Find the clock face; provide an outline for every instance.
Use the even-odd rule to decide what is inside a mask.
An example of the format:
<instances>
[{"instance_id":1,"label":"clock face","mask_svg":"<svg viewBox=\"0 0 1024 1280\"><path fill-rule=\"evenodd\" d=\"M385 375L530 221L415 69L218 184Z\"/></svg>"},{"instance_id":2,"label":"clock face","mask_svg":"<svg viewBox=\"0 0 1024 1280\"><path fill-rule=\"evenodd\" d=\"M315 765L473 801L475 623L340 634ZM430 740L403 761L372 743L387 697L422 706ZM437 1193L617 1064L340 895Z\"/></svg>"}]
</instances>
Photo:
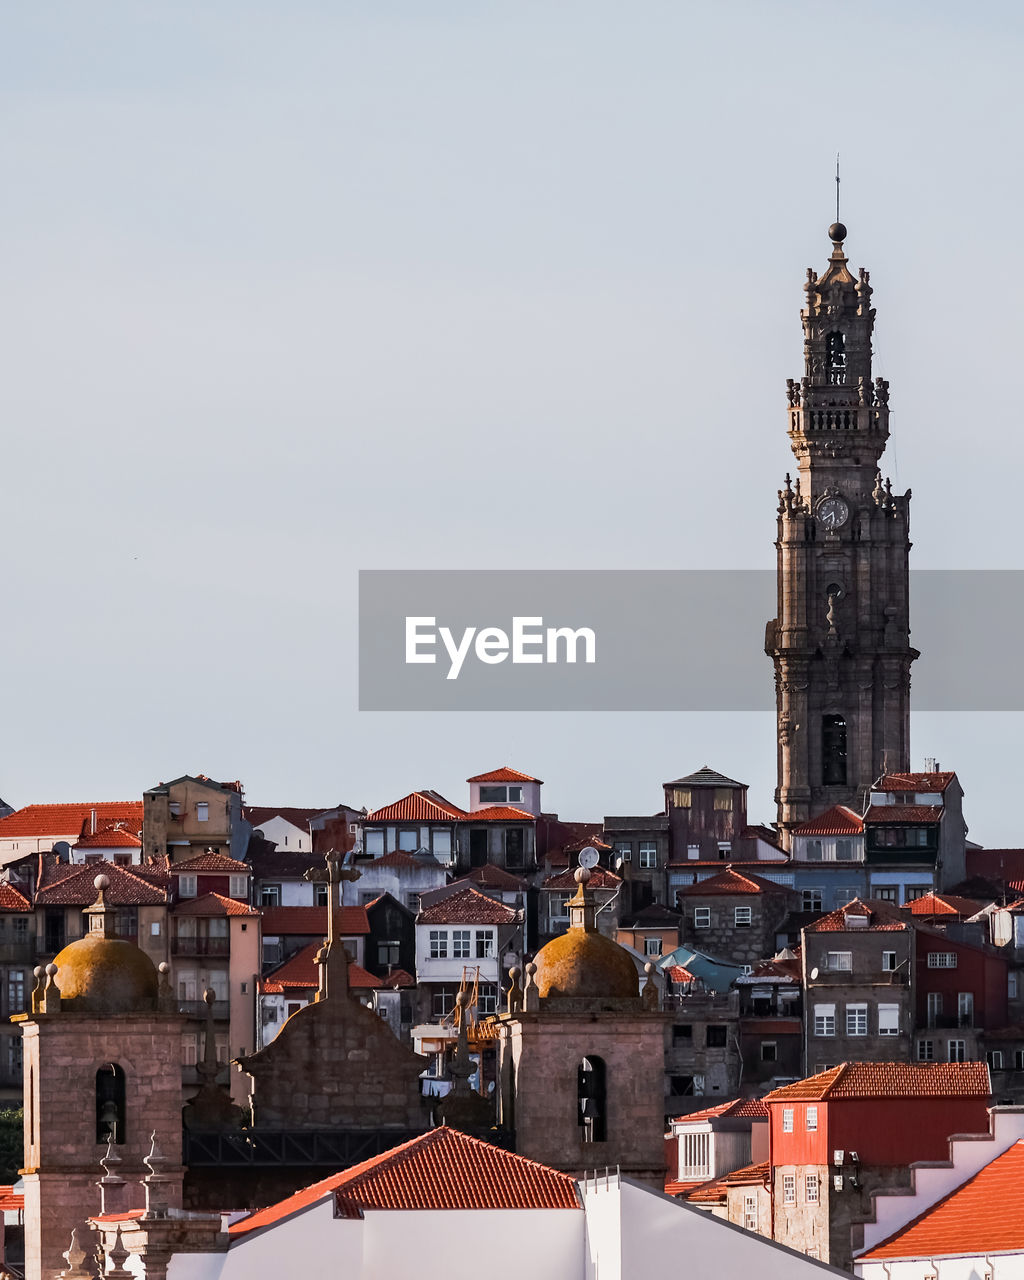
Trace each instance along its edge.
<instances>
[{"instance_id":1,"label":"clock face","mask_svg":"<svg viewBox=\"0 0 1024 1280\"><path fill-rule=\"evenodd\" d=\"M849 517L849 507L843 499L836 497L829 497L820 503L817 510L818 519L825 529L836 529L845 524Z\"/></svg>"}]
</instances>

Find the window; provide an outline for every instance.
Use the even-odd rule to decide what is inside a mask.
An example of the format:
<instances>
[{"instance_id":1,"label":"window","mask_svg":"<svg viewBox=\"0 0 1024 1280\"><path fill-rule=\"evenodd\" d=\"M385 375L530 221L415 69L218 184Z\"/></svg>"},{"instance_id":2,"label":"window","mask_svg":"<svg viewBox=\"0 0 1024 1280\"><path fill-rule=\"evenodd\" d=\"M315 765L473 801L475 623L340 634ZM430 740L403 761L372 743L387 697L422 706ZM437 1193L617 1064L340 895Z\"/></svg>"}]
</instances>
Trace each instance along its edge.
<instances>
[{"instance_id":1,"label":"window","mask_svg":"<svg viewBox=\"0 0 1024 1280\"><path fill-rule=\"evenodd\" d=\"M788 1205L796 1203L796 1177L792 1174L785 1174L783 1177L783 1202Z\"/></svg>"},{"instance_id":2,"label":"window","mask_svg":"<svg viewBox=\"0 0 1024 1280\"><path fill-rule=\"evenodd\" d=\"M927 885L919 885L917 886L907 886L905 893L905 901L909 903L926 896L932 891Z\"/></svg>"},{"instance_id":3,"label":"window","mask_svg":"<svg viewBox=\"0 0 1024 1280\"><path fill-rule=\"evenodd\" d=\"M706 1031L706 1047L727 1047L727 1027L723 1025L716 1025L712 1024L707 1026Z\"/></svg>"},{"instance_id":4,"label":"window","mask_svg":"<svg viewBox=\"0 0 1024 1280\"><path fill-rule=\"evenodd\" d=\"M845 718L838 715L827 715L822 718L822 780L824 785L845 785L847 781L847 730Z\"/></svg>"},{"instance_id":5,"label":"window","mask_svg":"<svg viewBox=\"0 0 1024 1280\"><path fill-rule=\"evenodd\" d=\"M685 1075L669 1075L669 1096L693 1096L701 1092L696 1086L696 1077Z\"/></svg>"},{"instance_id":6,"label":"window","mask_svg":"<svg viewBox=\"0 0 1024 1280\"><path fill-rule=\"evenodd\" d=\"M694 909L694 928L711 928L711 909L708 907L699 907Z\"/></svg>"},{"instance_id":7,"label":"window","mask_svg":"<svg viewBox=\"0 0 1024 1280\"><path fill-rule=\"evenodd\" d=\"M687 1046L692 1044L692 1025L686 1024L677 1024L672 1026L672 1041L673 1047Z\"/></svg>"},{"instance_id":8,"label":"window","mask_svg":"<svg viewBox=\"0 0 1024 1280\"><path fill-rule=\"evenodd\" d=\"M700 860L700 846L698 845L691 844L687 846L687 856L688 860Z\"/></svg>"},{"instance_id":9,"label":"window","mask_svg":"<svg viewBox=\"0 0 1024 1280\"><path fill-rule=\"evenodd\" d=\"M443 862L448 862L451 858L451 830L446 828L432 828L431 833L431 845L433 856Z\"/></svg>"},{"instance_id":10,"label":"window","mask_svg":"<svg viewBox=\"0 0 1024 1280\"><path fill-rule=\"evenodd\" d=\"M711 1177L710 1154L710 1133L686 1133L681 1136L679 1142L680 1180L706 1179Z\"/></svg>"},{"instance_id":11,"label":"window","mask_svg":"<svg viewBox=\"0 0 1024 1280\"><path fill-rule=\"evenodd\" d=\"M941 992L929 992L926 997L927 1013L927 1023L928 1027L935 1027L942 1012L943 1006L943 996Z\"/></svg>"},{"instance_id":12,"label":"window","mask_svg":"<svg viewBox=\"0 0 1024 1280\"><path fill-rule=\"evenodd\" d=\"M313 889L314 906L325 907L329 905L330 886L325 883L314 883Z\"/></svg>"},{"instance_id":13,"label":"window","mask_svg":"<svg viewBox=\"0 0 1024 1280\"><path fill-rule=\"evenodd\" d=\"M814 911L821 912L823 904L823 891L819 888L805 889L802 892L802 910L809 912Z\"/></svg>"},{"instance_id":14,"label":"window","mask_svg":"<svg viewBox=\"0 0 1024 1280\"><path fill-rule=\"evenodd\" d=\"M733 811L733 791L729 788L715 788L714 793L714 811Z\"/></svg>"},{"instance_id":15,"label":"window","mask_svg":"<svg viewBox=\"0 0 1024 1280\"><path fill-rule=\"evenodd\" d=\"M1018 1071L1024 1070L1024 1050L1016 1050L1014 1053L1014 1069Z\"/></svg>"},{"instance_id":16,"label":"window","mask_svg":"<svg viewBox=\"0 0 1024 1280\"><path fill-rule=\"evenodd\" d=\"M819 839L808 839L806 847L806 856L808 861L823 861L822 841Z\"/></svg>"},{"instance_id":17,"label":"window","mask_svg":"<svg viewBox=\"0 0 1024 1280\"><path fill-rule=\"evenodd\" d=\"M816 1205L819 1201L819 1175L816 1173L807 1173L805 1176L805 1198L807 1203Z\"/></svg>"},{"instance_id":18,"label":"window","mask_svg":"<svg viewBox=\"0 0 1024 1280\"><path fill-rule=\"evenodd\" d=\"M445 1017L452 1012L455 1006L455 1000L458 993L458 988L454 986L440 986L433 989L431 1000L432 1013L435 1018Z\"/></svg>"},{"instance_id":19,"label":"window","mask_svg":"<svg viewBox=\"0 0 1024 1280\"><path fill-rule=\"evenodd\" d=\"M525 834L523 828L505 828L504 833L504 854L506 867L523 868L525 864Z\"/></svg>"},{"instance_id":20,"label":"window","mask_svg":"<svg viewBox=\"0 0 1024 1280\"><path fill-rule=\"evenodd\" d=\"M727 860L731 854L731 842L727 841L718 841L718 856L720 860Z\"/></svg>"},{"instance_id":21,"label":"window","mask_svg":"<svg viewBox=\"0 0 1024 1280\"><path fill-rule=\"evenodd\" d=\"M841 838L836 840L836 861L845 861L853 859L853 841Z\"/></svg>"},{"instance_id":22,"label":"window","mask_svg":"<svg viewBox=\"0 0 1024 1280\"><path fill-rule=\"evenodd\" d=\"M900 1035L899 1016L899 1005L894 1003L878 1004L878 1036L896 1036Z\"/></svg>"},{"instance_id":23,"label":"window","mask_svg":"<svg viewBox=\"0 0 1024 1280\"><path fill-rule=\"evenodd\" d=\"M616 841L613 846L613 852L616 862L620 859L624 862L630 862L632 859L632 843L627 841Z\"/></svg>"},{"instance_id":24,"label":"window","mask_svg":"<svg viewBox=\"0 0 1024 1280\"><path fill-rule=\"evenodd\" d=\"M957 958L956 953L944 952L929 952L927 956L927 967L931 969L952 969L957 967Z\"/></svg>"},{"instance_id":25,"label":"window","mask_svg":"<svg viewBox=\"0 0 1024 1280\"><path fill-rule=\"evenodd\" d=\"M755 1194L745 1194L743 1204L743 1225L746 1230L752 1231L756 1231L758 1227L757 1199Z\"/></svg>"},{"instance_id":26,"label":"window","mask_svg":"<svg viewBox=\"0 0 1024 1280\"><path fill-rule=\"evenodd\" d=\"M947 1060L950 1062L961 1062L965 1061L965 1054L966 1042L962 1039L950 1039L947 1043Z\"/></svg>"},{"instance_id":27,"label":"window","mask_svg":"<svg viewBox=\"0 0 1024 1280\"><path fill-rule=\"evenodd\" d=\"M690 788L673 788L671 794L673 807L687 809L691 808L692 804L692 792Z\"/></svg>"},{"instance_id":28,"label":"window","mask_svg":"<svg viewBox=\"0 0 1024 1280\"><path fill-rule=\"evenodd\" d=\"M126 1082L124 1070L118 1064L108 1063L97 1069L95 1077L96 1143L104 1145L111 1141L122 1146L126 1140Z\"/></svg>"},{"instance_id":29,"label":"window","mask_svg":"<svg viewBox=\"0 0 1024 1280\"><path fill-rule=\"evenodd\" d=\"M1016 972L1008 972L1008 986L1007 993L1009 999L1014 1000L1018 997L1018 976Z\"/></svg>"},{"instance_id":30,"label":"window","mask_svg":"<svg viewBox=\"0 0 1024 1280\"><path fill-rule=\"evenodd\" d=\"M736 928L750 928L752 923L752 907L736 907L734 910L734 924Z\"/></svg>"},{"instance_id":31,"label":"window","mask_svg":"<svg viewBox=\"0 0 1024 1280\"><path fill-rule=\"evenodd\" d=\"M566 920L569 916L569 903L574 895L568 894L555 894L553 893L550 898L550 906L551 918L554 920Z\"/></svg>"},{"instance_id":32,"label":"window","mask_svg":"<svg viewBox=\"0 0 1024 1280\"><path fill-rule=\"evenodd\" d=\"M857 1037L867 1036L868 1031L867 1020L867 1003L852 1003L846 1005L846 1036Z\"/></svg>"},{"instance_id":33,"label":"window","mask_svg":"<svg viewBox=\"0 0 1024 1280\"><path fill-rule=\"evenodd\" d=\"M917 1060L923 1062L930 1062L935 1060L935 1048L933 1040L920 1040L917 1045Z\"/></svg>"},{"instance_id":34,"label":"window","mask_svg":"<svg viewBox=\"0 0 1024 1280\"><path fill-rule=\"evenodd\" d=\"M229 896L233 898L243 898L247 897L248 891L248 876L244 874L236 874L229 877Z\"/></svg>"},{"instance_id":35,"label":"window","mask_svg":"<svg viewBox=\"0 0 1024 1280\"><path fill-rule=\"evenodd\" d=\"M782 1128L784 1133L793 1133L794 1112L792 1108L785 1108L783 1111L783 1121Z\"/></svg>"},{"instance_id":36,"label":"window","mask_svg":"<svg viewBox=\"0 0 1024 1280\"><path fill-rule=\"evenodd\" d=\"M399 962L400 948L399 942L395 940L387 940L378 942L378 964L381 966L397 966Z\"/></svg>"},{"instance_id":37,"label":"window","mask_svg":"<svg viewBox=\"0 0 1024 1280\"><path fill-rule=\"evenodd\" d=\"M656 842L650 841L640 841L638 849L639 868L655 868L658 866Z\"/></svg>"},{"instance_id":38,"label":"window","mask_svg":"<svg viewBox=\"0 0 1024 1280\"><path fill-rule=\"evenodd\" d=\"M1003 1055L1001 1051L996 1050L987 1052L987 1059L990 1069L995 1070L1003 1070Z\"/></svg>"},{"instance_id":39,"label":"window","mask_svg":"<svg viewBox=\"0 0 1024 1280\"><path fill-rule=\"evenodd\" d=\"M181 806L179 802L173 801L169 801L169 813L172 818L180 817L181 813Z\"/></svg>"},{"instance_id":40,"label":"window","mask_svg":"<svg viewBox=\"0 0 1024 1280\"><path fill-rule=\"evenodd\" d=\"M196 817L198 822L206 822L209 818L209 804L207 803L201 802L196 804Z\"/></svg>"},{"instance_id":41,"label":"window","mask_svg":"<svg viewBox=\"0 0 1024 1280\"><path fill-rule=\"evenodd\" d=\"M11 969L8 973L8 1003L7 1014L13 1014L25 1012L25 971L21 969Z\"/></svg>"},{"instance_id":42,"label":"window","mask_svg":"<svg viewBox=\"0 0 1024 1280\"><path fill-rule=\"evenodd\" d=\"M657 956L661 954L662 948L662 941L660 936L648 936L644 938L644 955L649 956Z\"/></svg>"},{"instance_id":43,"label":"window","mask_svg":"<svg viewBox=\"0 0 1024 1280\"><path fill-rule=\"evenodd\" d=\"M399 851L414 852L420 847L419 832L418 828L410 829L399 829L397 833L398 844L397 846Z\"/></svg>"},{"instance_id":44,"label":"window","mask_svg":"<svg viewBox=\"0 0 1024 1280\"><path fill-rule=\"evenodd\" d=\"M606 1076L604 1060L599 1057L591 1055L583 1058L577 1069L578 1123L582 1131L583 1143L606 1141Z\"/></svg>"},{"instance_id":45,"label":"window","mask_svg":"<svg viewBox=\"0 0 1024 1280\"><path fill-rule=\"evenodd\" d=\"M452 956L456 959L468 959L470 956L470 930L456 929L452 931Z\"/></svg>"},{"instance_id":46,"label":"window","mask_svg":"<svg viewBox=\"0 0 1024 1280\"><path fill-rule=\"evenodd\" d=\"M198 1034L194 1032L187 1032L182 1034L181 1058L182 1066L193 1067L197 1064L198 1056Z\"/></svg>"},{"instance_id":47,"label":"window","mask_svg":"<svg viewBox=\"0 0 1024 1280\"><path fill-rule=\"evenodd\" d=\"M483 1014L492 1014L497 1011L498 989L495 984L481 983L478 992L478 1013Z\"/></svg>"},{"instance_id":48,"label":"window","mask_svg":"<svg viewBox=\"0 0 1024 1280\"><path fill-rule=\"evenodd\" d=\"M816 1131L818 1127L818 1109L816 1105L806 1107L805 1120L805 1127L808 1132Z\"/></svg>"},{"instance_id":49,"label":"window","mask_svg":"<svg viewBox=\"0 0 1024 1280\"><path fill-rule=\"evenodd\" d=\"M962 1027L969 1027L973 1026L974 1003L974 995L970 992L960 992L958 995L958 1025Z\"/></svg>"},{"instance_id":50,"label":"window","mask_svg":"<svg viewBox=\"0 0 1024 1280\"><path fill-rule=\"evenodd\" d=\"M197 875L180 875L178 878L178 893L180 898L195 898L197 894Z\"/></svg>"},{"instance_id":51,"label":"window","mask_svg":"<svg viewBox=\"0 0 1024 1280\"><path fill-rule=\"evenodd\" d=\"M760 1045L760 1058L762 1062L773 1062L777 1061L777 1041L762 1041Z\"/></svg>"},{"instance_id":52,"label":"window","mask_svg":"<svg viewBox=\"0 0 1024 1280\"><path fill-rule=\"evenodd\" d=\"M882 972L895 972L897 967L897 953L894 951L882 951Z\"/></svg>"},{"instance_id":53,"label":"window","mask_svg":"<svg viewBox=\"0 0 1024 1280\"><path fill-rule=\"evenodd\" d=\"M370 856L377 857L381 856L385 853L384 832L382 829L371 829L364 830L364 849L366 854Z\"/></svg>"},{"instance_id":54,"label":"window","mask_svg":"<svg viewBox=\"0 0 1024 1280\"><path fill-rule=\"evenodd\" d=\"M520 786L509 786L508 791L508 802L511 804L518 804L522 802L523 798L523 788Z\"/></svg>"},{"instance_id":55,"label":"window","mask_svg":"<svg viewBox=\"0 0 1024 1280\"><path fill-rule=\"evenodd\" d=\"M826 969L832 972L852 972L852 952L843 951L841 952L828 952L826 955Z\"/></svg>"},{"instance_id":56,"label":"window","mask_svg":"<svg viewBox=\"0 0 1024 1280\"><path fill-rule=\"evenodd\" d=\"M835 1013L835 1004L815 1004L814 1009L814 1037L829 1038L835 1037L836 1032Z\"/></svg>"},{"instance_id":57,"label":"window","mask_svg":"<svg viewBox=\"0 0 1024 1280\"><path fill-rule=\"evenodd\" d=\"M872 896L878 900L896 904L898 897L898 886L872 886Z\"/></svg>"},{"instance_id":58,"label":"window","mask_svg":"<svg viewBox=\"0 0 1024 1280\"><path fill-rule=\"evenodd\" d=\"M447 958L448 952L448 936L446 930L429 930L430 959Z\"/></svg>"},{"instance_id":59,"label":"window","mask_svg":"<svg viewBox=\"0 0 1024 1280\"><path fill-rule=\"evenodd\" d=\"M475 932L475 950L476 958L491 958L494 954L494 938L493 931L486 929L477 929Z\"/></svg>"}]
</instances>

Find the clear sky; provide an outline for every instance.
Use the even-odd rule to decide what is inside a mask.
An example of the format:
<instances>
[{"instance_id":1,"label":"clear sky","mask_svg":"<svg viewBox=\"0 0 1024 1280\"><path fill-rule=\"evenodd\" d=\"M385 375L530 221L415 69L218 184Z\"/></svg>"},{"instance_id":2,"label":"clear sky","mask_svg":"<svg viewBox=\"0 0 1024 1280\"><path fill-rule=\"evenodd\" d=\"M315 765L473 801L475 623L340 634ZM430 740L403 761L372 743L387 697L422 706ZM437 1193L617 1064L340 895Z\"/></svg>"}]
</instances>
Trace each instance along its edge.
<instances>
[{"instance_id":1,"label":"clear sky","mask_svg":"<svg viewBox=\"0 0 1024 1280\"><path fill-rule=\"evenodd\" d=\"M773 817L774 721L768 716L357 713L355 579L359 568L772 568L776 492L792 462L785 433L785 377L801 374L800 308L805 267L825 265L838 149L851 264L870 268L878 313L875 371L892 382L893 434L885 462L897 488L913 487L914 566L1022 568L1020 483L1021 9L1008 3L777 2L404 0L90 4L6 5L0 11L0 328L2 667L0 794L10 802L125 798L185 771L242 779L252 803L380 805L425 785L465 802L467 775L507 762L546 779L545 805L577 820L659 808L661 782L707 763L750 784L751 817ZM1024 844L1018 805L1020 715L914 716L914 765L931 755L961 774L971 835L989 844ZM1019 637L988 634L979 617L976 660Z\"/></svg>"}]
</instances>

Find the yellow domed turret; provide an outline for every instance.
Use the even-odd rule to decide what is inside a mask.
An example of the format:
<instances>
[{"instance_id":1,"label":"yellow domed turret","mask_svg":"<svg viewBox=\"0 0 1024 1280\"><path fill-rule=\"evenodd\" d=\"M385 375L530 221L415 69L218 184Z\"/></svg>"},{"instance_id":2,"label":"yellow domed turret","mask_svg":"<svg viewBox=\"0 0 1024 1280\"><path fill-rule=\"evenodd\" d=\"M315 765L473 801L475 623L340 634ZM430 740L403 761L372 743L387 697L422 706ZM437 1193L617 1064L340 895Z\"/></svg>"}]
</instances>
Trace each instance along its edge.
<instances>
[{"instance_id":1,"label":"yellow domed turret","mask_svg":"<svg viewBox=\"0 0 1024 1280\"><path fill-rule=\"evenodd\" d=\"M534 979L540 999L639 999L639 982L635 963L629 952L596 929L593 901L586 888L591 872L581 867L576 871L577 893L568 903L571 923L567 933L550 941L536 954Z\"/></svg>"},{"instance_id":2,"label":"yellow domed turret","mask_svg":"<svg viewBox=\"0 0 1024 1280\"><path fill-rule=\"evenodd\" d=\"M153 962L133 943L113 936L113 912L106 902L104 894L110 883L107 876L101 874L93 881L98 893L97 902L84 913L90 918L90 930L85 937L66 946L53 960L53 978L60 993L61 1007L70 1011L118 1013L156 1009L159 990L159 975Z\"/></svg>"}]
</instances>

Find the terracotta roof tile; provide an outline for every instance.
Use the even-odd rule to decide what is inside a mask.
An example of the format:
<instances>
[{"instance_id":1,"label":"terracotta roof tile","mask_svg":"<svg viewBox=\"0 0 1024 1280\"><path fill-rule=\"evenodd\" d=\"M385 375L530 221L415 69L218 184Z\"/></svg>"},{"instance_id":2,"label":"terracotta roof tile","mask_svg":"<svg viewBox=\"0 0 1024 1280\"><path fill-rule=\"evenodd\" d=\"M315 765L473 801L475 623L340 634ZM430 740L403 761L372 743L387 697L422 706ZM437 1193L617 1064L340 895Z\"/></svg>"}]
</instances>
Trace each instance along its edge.
<instances>
[{"instance_id":1,"label":"terracotta roof tile","mask_svg":"<svg viewBox=\"0 0 1024 1280\"><path fill-rule=\"evenodd\" d=\"M141 830L143 821L143 806L141 801L103 802L40 804L27 805L0 820L0 839L23 837L59 837L80 836L90 828L94 811L98 823L113 824L122 821L129 830Z\"/></svg>"},{"instance_id":2,"label":"terracotta roof tile","mask_svg":"<svg viewBox=\"0 0 1024 1280\"><path fill-rule=\"evenodd\" d=\"M382 981L382 986L396 989L416 986L416 979L407 971L401 968L397 968L390 971Z\"/></svg>"},{"instance_id":3,"label":"terracotta roof tile","mask_svg":"<svg viewBox=\"0 0 1024 1280\"><path fill-rule=\"evenodd\" d=\"M28 899L9 883L0 881L0 912L26 912L32 909L31 904Z\"/></svg>"},{"instance_id":4,"label":"terracotta roof tile","mask_svg":"<svg viewBox=\"0 0 1024 1280\"><path fill-rule=\"evenodd\" d=\"M972 916L982 909L983 904L974 900L950 894L941 894L929 893L908 903L906 908L913 915L947 915Z\"/></svg>"},{"instance_id":5,"label":"terracotta roof tile","mask_svg":"<svg viewBox=\"0 0 1024 1280\"><path fill-rule=\"evenodd\" d=\"M686 1200L692 1203L723 1204L727 1202L727 1187L724 1175L701 1184L683 1196Z\"/></svg>"},{"instance_id":6,"label":"terracotta roof tile","mask_svg":"<svg viewBox=\"0 0 1024 1280\"><path fill-rule=\"evenodd\" d=\"M263 936L308 936L322 938L327 936L327 906L279 906L261 908ZM335 926L340 936L366 935L369 931L369 924L364 906L346 906L335 910Z\"/></svg>"},{"instance_id":7,"label":"terracotta roof tile","mask_svg":"<svg viewBox=\"0 0 1024 1280\"><path fill-rule=\"evenodd\" d=\"M111 826L81 836L72 848L78 849L101 848L141 848L141 841L136 834L120 826Z\"/></svg>"},{"instance_id":8,"label":"terracotta roof tile","mask_svg":"<svg viewBox=\"0 0 1024 1280\"><path fill-rule=\"evenodd\" d=\"M318 987L319 980L315 958L321 944L317 942L307 945L274 970L260 980L260 990L265 993L283 993L286 988L314 989ZM350 988L375 989L384 986L382 981L357 964L350 962L348 966L348 980Z\"/></svg>"},{"instance_id":9,"label":"terracotta roof tile","mask_svg":"<svg viewBox=\"0 0 1024 1280\"><path fill-rule=\"evenodd\" d=\"M749 1165L725 1174L725 1181L727 1185L752 1185L762 1183L767 1183L770 1176L771 1167L770 1162L766 1161Z\"/></svg>"},{"instance_id":10,"label":"terracotta roof tile","mask_svg":"<svg viewBox=\"0 0 1024 1280\"><path fill-rule=\"evenodd\" d=\"M671 1179L666 1179L664 1186L664 1194L671 1196L684 1196L689 1192L704 1184L698 1180L693 1180L679 1181Z\"/></svg>"},{"instance_id":11,"label":"terracotta roof tile","mask_svg":"<svg viewBox=\"0 0 1024 1280\"><path fill-rule=\"evenodd\" d=\"M698 980L691 971L680 965L674 964L665 967L663 971L668 977L671 982L678 984L688 984Z\"/></svg>"},{"instance_id":12,"label":"terracotta roof tile","mask_svg":"<svg viewBox=\"0 0 1024 1280\"><path fill-rule=\"evenodd\" d=\"M956 776L954 771L929 772L890 774L885 774L873 789L877 791L897 793L942 793Z\"/></svg>"},{"instance_id":13,"label":"terracotta roof tile","mask_svg":"<svg viewBox=\"0 0 1024 1280\"><path fill-rule=\"evenodd\" d=\"M851 927L848 922L848 917L856 916L862 918L867 917L869 924L861 926L852 926L857 931L893 931L906 930L913 927L904 919L896 905L880 901L855 899L849 903L805 926L806 932L823 932L850 931Z\"/></svg>"},{"instance_id":14,"label":"terracotta roof tile","mask_svg":"<svg viewBox=\"0 0 1024 1280\"><path fill-rule=\"evenodd\" d=\"M220 872L230 874L250 874L251 868L246 864L217 851L205 851L201 854L173 864L170 869L171 875L192 874L199 872Z\"/></svg>"},{"instance_id":15,"label":"terracotta roof tile","mask_svg":"<svg viewBox=\"0 0 1024 1280\"><path fill-rule=\"evenodd\" d=\"M499 889L520 892L525 890L529 887L527 881L499 867L489 864L483 866L472 868L464 878L486 888Z\"/></svg>"},{"instance_id":16,"label":"terracotta roof tile","mask_svg":"<svg viewBox=\"0 0 1024 1280\"><path fill-rule=\"evenodd\" d=\"M181 902L173 908L173 915L180 916L214 917L219 916L259 916L259 912L248 904L216 893L210 893Z\"/></svg>"},{"instance_id":17,"label":"terracotta roof tile","mask_svg":"<svg viewBox=\"0 0 1024 1280\"><path fill-rule=\"evenodd\" d=\"M435 792L425 791L417 791L390 805L374 810L367 814L365 821L371 823L390 821L431 822L449 823L463 820L468 816L466 812L457 807Z\"/></svg>"},{"instance_id":18,"label":"terracotta roof tile","mask_svg":"<svg viewBox=\"0 0 1024 1280\"><path fill-rule=\"evenodd\" d=\"M826 1071L782 1087L765 1095L765 1103L793 1100L811 1100L845 1098L987 1097L992 1093L987 1065L983 1062L943 1063L911 1063L891 1062L867 1063L846 1062Z\"/></svg>"},{"instance_id":19,"label":"terracotta roof tile","mask_svg":"<svg viewBox=\"0 0 1024 1280\"><path fill-rule=\"evenodd\" d=\"M512 806L494 805L475 810L467 814L466 821L470 823L479 822L516 822L520 821L535 822L535 815L525 810Z\"/></svg>"},{"instance_id":20,"label":"terracotta roof tile","mask_svg":"<svg viewBox=\"0 0 1024 1280\"><path fill-rule=\"evenodd\" d=\"M863 833L864 820L852 810L842 805L836 805L794 828L792 835L851 835Z\"/></svg>"},{"instance_id":21,"label":"terracotta roof tile","mask_svg":"<svg viewBox=\"0 0 1024 1280\"><path fill-rule=\"evenodd\" d=\"M870 826L874 825L927 824L938 823L944 811L944 806L938 805L871 805L864 816L864 824Z\"/></svg>"},{"instance_id":22,"label":"terracotta roof tile","mask_svg":"<svg viewBox=\"0 0 1024 1280\"><path fill-rule=\"evenodd\" d=\"M1020 1193L1024 1180L1024 1141L1019 1141L961 1185L892 1235L861 1255L859 1259L916 1258L934 1258L961 1255L987 1256L1024 1250L1024 1202Z\"/></svg>"},{"instance_id":23,"label":"terracotta roof tile","mask_svg":"<svg viewBox=\"0 0 1024 1280\"><path fill-rule=\"evenodd\" d=\"M321 869L324 865L323 855L312 851L298 851L278 847L271 849L262 849L249 856L248 864L251 868L253 876L258 879L293 878L302 878L307 870L314 868Z\"/></svg>"},{"instance_id":24,"label":"terracotta roof tile","mask_svg":"<svg viewBox=\"0 0 1024 1280\"><path fill-rule=\"evenodd\" d=\"M470 783L505 783L526 782L542 784L542 780L520 772L508 766L503 767L466 779Z\"/></svg>"},{"instance_id":25,"label":"terracotta roof tile","mask_svg":"<svg viewBox=\"0 0 1024 1280\"><path fill-rule=\"evenodd\" d=\"M9 1212L22 1211L24 1207L24 1193L16 1192L13 1185L0 1185L0 1212Z\"/></svg>"},{"instance_id":26,"label":"terracotta roof tile","mask_svg":"<svg viewBox=\"0 0 1024 1280\"><path fill-rule=\"evenodd\" d=\"M417 924L429 925L446 923L489 924L507 924L516 920L518 914L514 909L483 894L472 886L439 901L421 912L417 918Z\"/></svg>"},{"instance_id":27,"label":"terracotta roof tile","mask_svg":"<svg viewBox=\"0 0 1024 1280\"><path fill-rule=\"evenodd\" d=\"M97 893L94 882L98 874L106 875L110 883L105 899L112 905L117 906L162 904L167 901L166 889L153 882L159 877L152 875L143 878L137 870L105 862L72 867L67 864L57 864L69 872L65 876L55 872L50 880L36 890L35 899L36 906L59 905L91 905L96 901Z\"/></svg>"},{"instance_id":28,"label":"terracotta roof tile","mask_svg":"<svg viewBox=\"0 0 1024 1280\"><path fill-rule=\"evenodd\" d=\"M736 894L754 895L769 892L786 894L792 891L786 887L752 873L739 873L729 866L720 874L708 878L695 884L681 887L677 892L685 896Z\"/></svg>"},{"instance_id":29,"label":"terracotta roof tile","mask_svg":"<svg viewBox=\"0 0 1024 1280\"><path fill-rule=\"evenodd\" d=\"M681 1115L674 1118L674 1123L702 1122L721 1117L742 1118L756 1118L767 1119L769 1115L768 1109L760 1098L740 1098L731 1100L697 1112Z\"/></svg>"},{"instance_id":30,"label":"terracotta roof tile","mask_svg":"<svg viewBox=\"0 0 1024 1280\"><path fill-rule=\"evenodd\" d=\"M591 871L591 876L587 887L592 891L596 889L617 889L622 883L621 877L602 867L596 866ZM540 886L544 889L557 890L576 890L575 872L576 868L572 868L547 877Z\"/></svg>"},{"instance_id":31,"label":"terracotta roof tile","mask_svg":"<svg viewBox=\"0 0 1024 1280\"><path fill-rule=\"evenodd\" d=\"M332 1176L230 1226L229 1233L234 1237L271 1225L332 1195L341 1214L370 1209L580 1209L579 1193L574 1178L443 1125L392 1150Z\"/></svg>"}]
</instances>

